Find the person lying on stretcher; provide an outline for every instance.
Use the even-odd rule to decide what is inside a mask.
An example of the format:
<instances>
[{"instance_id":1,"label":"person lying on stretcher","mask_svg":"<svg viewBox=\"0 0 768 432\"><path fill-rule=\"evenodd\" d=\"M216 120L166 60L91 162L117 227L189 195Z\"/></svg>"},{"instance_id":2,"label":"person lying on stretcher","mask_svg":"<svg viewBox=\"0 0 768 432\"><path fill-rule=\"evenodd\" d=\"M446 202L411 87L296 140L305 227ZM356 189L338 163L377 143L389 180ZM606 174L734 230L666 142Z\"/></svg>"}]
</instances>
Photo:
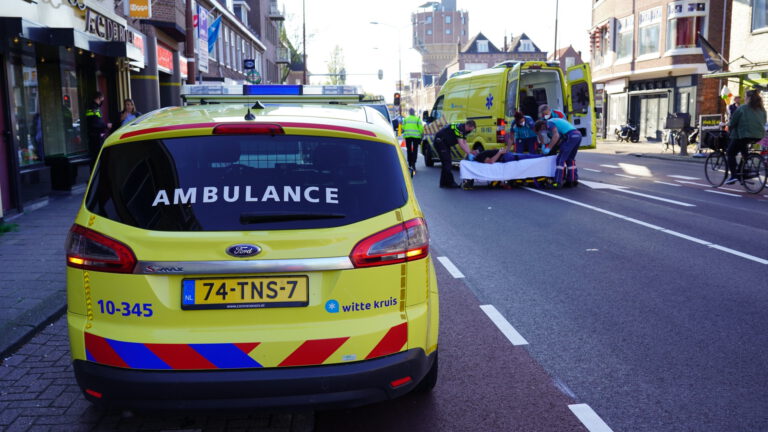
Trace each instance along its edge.
<instances>
[{"instance_id":1,"label":"person lying on stretcher","mask_svg":"<svg viewBox=\"0 0 768 432\"><path fill-rule=\"evenodd\" d=\"M503 163L527 159L543 157L544 155L540 154L516 153L509 152L509 148L505 147L497 150L488 150L481 152L474 156L474 161L477 162L491 164L498 162Z\"/></svg>"}]
</instances>

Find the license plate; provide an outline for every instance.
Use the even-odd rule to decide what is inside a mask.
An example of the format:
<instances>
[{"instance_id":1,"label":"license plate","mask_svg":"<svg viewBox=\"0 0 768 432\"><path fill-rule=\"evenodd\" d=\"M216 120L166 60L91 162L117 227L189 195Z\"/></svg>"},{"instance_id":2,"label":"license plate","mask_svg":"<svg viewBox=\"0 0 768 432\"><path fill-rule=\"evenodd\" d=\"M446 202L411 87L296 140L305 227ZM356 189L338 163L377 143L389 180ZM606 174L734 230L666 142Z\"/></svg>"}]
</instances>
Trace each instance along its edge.
<instances>
[{"instance_id":1,"label":"license plate","mask_svg":"<svg viewBox=\"0 0 768 432\"><path fill-rule=\"evenodd\" d=\"M296 276L262 277L254 277L183 279L182 284L182 309L235 309L281 307L302 307L308 305L308 276Z\"/></svg>"}]
</instances>

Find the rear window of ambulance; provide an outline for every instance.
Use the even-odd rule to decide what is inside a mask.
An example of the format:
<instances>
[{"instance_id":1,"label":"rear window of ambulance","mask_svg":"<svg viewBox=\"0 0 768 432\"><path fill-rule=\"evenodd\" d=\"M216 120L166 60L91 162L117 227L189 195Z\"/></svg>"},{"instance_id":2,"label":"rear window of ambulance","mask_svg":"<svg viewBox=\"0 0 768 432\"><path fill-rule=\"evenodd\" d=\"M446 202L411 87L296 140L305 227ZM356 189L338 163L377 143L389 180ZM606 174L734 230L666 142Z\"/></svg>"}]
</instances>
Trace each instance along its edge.
<instances>
[{"instance_id":1,"label":"rear window of ambulance","mask_svg":"<svg viewBox=\"0 0 768 432\"><path fill-rule=\"evenodd\" d=\"M284 135L226 136L222 135L133 142L105 148L97 165L86 199L86 207L93 213L124 224L144 229L162 231L210 231L299 229L341 226L377 216L403 206L408 198L396 147L385 143L348 139Z\"/></svg>"}]
</instances>

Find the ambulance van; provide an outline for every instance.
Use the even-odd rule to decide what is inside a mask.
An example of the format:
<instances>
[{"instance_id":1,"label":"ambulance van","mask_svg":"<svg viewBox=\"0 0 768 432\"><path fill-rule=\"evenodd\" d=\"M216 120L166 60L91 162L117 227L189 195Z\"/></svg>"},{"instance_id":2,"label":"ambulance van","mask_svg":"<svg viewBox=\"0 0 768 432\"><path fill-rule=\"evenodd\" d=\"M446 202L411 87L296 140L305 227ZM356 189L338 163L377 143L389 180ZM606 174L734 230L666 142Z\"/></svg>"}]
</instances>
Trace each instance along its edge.
<instances>
[{"instance_id":1,"label":"ambulance van","mask_svg":"<svg viewBox=\"0 0 768 432\"><path fill-rule=\"evenodd\" d=\"M433 166L439 159L433 143L435 133L447 124L475 120L477 127L467 140L470 147L476 150L494 149L504 146L515 111L520 111L536 120L538 115L538 107L543 104L566 113L568 119L583 135L581 148L595 148L596 128L594 108L594 96L589 65L583 64L568 68L565 75L557 62L531 61L525 62L507 61L488 69L469 72L461 71L452 75L442 88L430 113L429 122L426 126L422 144L422 152L427 166ZM466 154L456 145L452 150L453 160L458 163Z\"/></svg>"}]
</instances>

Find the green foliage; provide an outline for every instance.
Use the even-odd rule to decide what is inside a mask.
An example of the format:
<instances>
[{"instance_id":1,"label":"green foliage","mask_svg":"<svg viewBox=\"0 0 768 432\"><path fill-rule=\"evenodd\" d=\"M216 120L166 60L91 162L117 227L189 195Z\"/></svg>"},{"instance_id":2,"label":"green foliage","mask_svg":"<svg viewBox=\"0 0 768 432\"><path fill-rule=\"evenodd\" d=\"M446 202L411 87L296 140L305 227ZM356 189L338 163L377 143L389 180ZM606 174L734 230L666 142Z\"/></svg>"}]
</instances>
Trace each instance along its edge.
<instances>
[{"instance_id":1,"label":"green foliage","mask_svg":"<svg viewBox=\"0 0 768 432\"><path fill-rule=\"evenodd\" d=\"M0 235L7 232L15 231L19 228L17 224L10 224L2 222L0 222Z\"/></svg>"}]
</instances>

